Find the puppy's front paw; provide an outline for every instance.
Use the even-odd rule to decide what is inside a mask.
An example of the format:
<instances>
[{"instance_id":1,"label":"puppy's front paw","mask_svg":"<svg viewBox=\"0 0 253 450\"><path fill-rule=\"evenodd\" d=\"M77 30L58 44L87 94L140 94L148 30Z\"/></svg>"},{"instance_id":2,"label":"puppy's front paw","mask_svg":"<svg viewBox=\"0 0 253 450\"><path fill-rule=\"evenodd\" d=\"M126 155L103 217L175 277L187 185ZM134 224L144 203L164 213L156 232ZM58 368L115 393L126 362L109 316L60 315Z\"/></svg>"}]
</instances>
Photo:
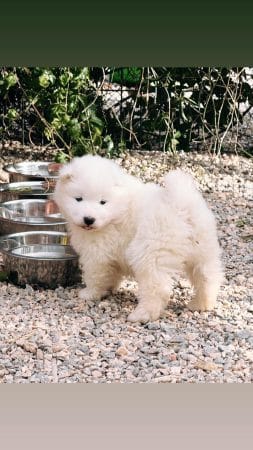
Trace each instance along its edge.
<instances>
[{"instance_id":1,"label":"puppy's front paw","mask_svg":"<svg viewBox=\"0 0 253 450\"><path fill-rule=\"evenodd\" d=\"M187 307L192 311L200 311L198 312L210 311L214 309L216 302L214 301L209 301L211 302L205 301L200 301L199 299L195 298L194 298L188 303Z\"/></svg>"},{"instance_id":2,"label":"puppy's front paw","mask_svg":"<svg viewBox=\"0 0 253 450\"><path fill-rule=\"evenodd\" d=\"M160 314L160 312L158 311L149 311L142 306L140 305L138 305L135 310L131 313L130 313L128 317L128 321L134 322L138 322L145 323L151 321L157 320L159 318Z\"/></svg>"},{"instance_id":3,"label":"puppy's front paw","mask_svg":"<svg viewBox=\"0 0 253 450\"><path fill-rule=\"evenodd\" d=\"M87 301L98 299L100 298L95 291L87 288L84 288L79 291L78 295L80 299Z\"/></svg>"}]
</instances>

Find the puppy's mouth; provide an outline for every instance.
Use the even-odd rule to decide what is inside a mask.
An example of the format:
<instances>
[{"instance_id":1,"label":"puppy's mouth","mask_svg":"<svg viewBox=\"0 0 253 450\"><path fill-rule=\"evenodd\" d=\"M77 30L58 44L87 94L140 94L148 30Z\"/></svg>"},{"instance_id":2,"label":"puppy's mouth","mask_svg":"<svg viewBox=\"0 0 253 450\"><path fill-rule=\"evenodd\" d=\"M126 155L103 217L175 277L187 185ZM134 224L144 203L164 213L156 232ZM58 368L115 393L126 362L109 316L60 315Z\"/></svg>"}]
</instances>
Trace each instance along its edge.
<instances>
[{"instance_id":1,"label":"puppy's mouth","mask_svg":"<svg viewBox=\"0 0 253 450\"><path fill-rule=\"evenodd\" d=\"M97 229L93 226L81 225L81 228L86 231L94 231Z\"/></svg>"}]
</instances>

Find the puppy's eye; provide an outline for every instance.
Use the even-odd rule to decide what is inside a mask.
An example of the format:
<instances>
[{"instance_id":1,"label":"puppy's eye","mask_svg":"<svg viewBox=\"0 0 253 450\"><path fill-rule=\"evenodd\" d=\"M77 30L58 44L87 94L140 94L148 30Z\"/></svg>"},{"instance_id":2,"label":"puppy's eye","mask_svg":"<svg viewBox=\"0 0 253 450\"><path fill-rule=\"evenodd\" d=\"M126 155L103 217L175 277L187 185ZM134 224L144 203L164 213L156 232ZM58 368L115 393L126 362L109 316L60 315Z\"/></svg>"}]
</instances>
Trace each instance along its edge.
<instances>
[{"instance_id":1,"label":"puppy's eye","mask_svg":"<svg viewBox=\"0 0 253 450\"><path fill-rule=\"evenodd\" d=\"M84 199L81 197L77 197L74 199L78 202L80 202Z\"/></svg>"},{"instance_id":2,"label":"puppy's eye","mask_svg":"<svg viewBox=\"0 0 253 450\"><path fill-rule=\"evenodd\" d=\"M100 203L102 205L106 204L107 202L105 200L101 200Z\"/></svg>"}]
</instances>

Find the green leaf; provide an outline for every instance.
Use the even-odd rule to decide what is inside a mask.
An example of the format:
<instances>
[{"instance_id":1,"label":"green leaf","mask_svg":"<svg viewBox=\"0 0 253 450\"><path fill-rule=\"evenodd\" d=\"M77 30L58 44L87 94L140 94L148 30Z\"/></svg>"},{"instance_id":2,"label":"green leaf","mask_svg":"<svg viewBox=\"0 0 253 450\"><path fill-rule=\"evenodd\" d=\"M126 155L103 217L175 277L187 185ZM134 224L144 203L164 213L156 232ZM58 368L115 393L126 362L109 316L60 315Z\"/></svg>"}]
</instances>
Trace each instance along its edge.
<instances>
[{"instance_id":1,"label":"green leaf","mask_svg":"<svg viewBox=\"0 0 253 450\"><path fill-rule=\"evenodd\" d=\"M61 83L63 86L67 86L71 79L72 77L73 79L73 74L69 72L65 73L63 73L59 78Z\"/></svg>"},{"instance_id":2,"label":"green leaf","mask_svg":"<svg viewBox=\"0 0 253 450\"><path fill-rule=\"evenodd\" d=\"M104 141L106 145L107 151L110 152L113 150L114 146L114 144L112 140L111 136L107 135L104 139Z\"/></svg>"},{"instance_id":3,"label":"green leaf","mask_svg":"<svg viewBox=\"0 0 253 450\"><path fill-rule=\"evenodd\" d=\"M59 130L62 126L62 121L58 118L54 118L51 123L52 127L56 130Z\"/></svg>"},{"instance_id":4,"label":"green leaf","mask_svg":"<svg viewBox=\"0 0 253 450\"><path fill-rule=\"evenodd\" d=\"M103 121L94 114L93 113L90 119L91 123L98 126L98 127L103 128Z\"/></svg>"},{"instance_id":5,"label":"green leaf","mask_svg":"<svg viewBox=\"0 0 253 450\"><path fill-rule=\"evenodd\" d=\"M13 108L10 108L7 113L7 118L10 120L14 120L18 118L19 116L19 114L17 110Z\"/></svg>"},{"instance_id":6,"label":"green leaf","mask_svg":"<svg viewBox=\"0 0 253 450\"><path fill-rule=\"evenodd\" d=\"M48 127L44 129L44 133L47 139L50 140L53 138L53 132L51 128Z\"/></svg>"},{"instance_id":7,"label":"green leaf","mask_svg":"<svg viewBox=\"0 0 253 450\"><path fill-rule=\"evenodd\" d=\"M51 84L53 84L55 80L55 77L51 71L46 70L45 69L41 75L40 75L39 79L39 83L41 87L46 88Z\"/></svg>"},{"instance_id":8,"label":"green leaf","mask_svg":"<svg viewBox=\"0 0 253 450\"><path fill-rule=\"evenodd\" d=\"M68 154L62 151L59 151L56 156L55 159L56 162L61 163L66 163L70 158Z\"/></svg>"},{"instance_id":9,"label":"green leaf","mask_svg":"<svg viewBox=\"0 0 253 450\"><path fill-rule=\"evenodd\" d=\"M76 140L80 137L81 133L81 126L78 122L76 118L69 121L67 126L69 131L70 137L75 140Z\"/></svg>"},{"instance_id":10,"label":"green leaf","mask_svg":"<svg viewBox=\"0 0 253 450\"><path fill-rule=\"evenodd\" d=\"M17 75L13 73L10 73L5 79L5 80L7 84L7 89L8 89L13 86L17 84L18 80Z\"/></svg>"}]
</instances>

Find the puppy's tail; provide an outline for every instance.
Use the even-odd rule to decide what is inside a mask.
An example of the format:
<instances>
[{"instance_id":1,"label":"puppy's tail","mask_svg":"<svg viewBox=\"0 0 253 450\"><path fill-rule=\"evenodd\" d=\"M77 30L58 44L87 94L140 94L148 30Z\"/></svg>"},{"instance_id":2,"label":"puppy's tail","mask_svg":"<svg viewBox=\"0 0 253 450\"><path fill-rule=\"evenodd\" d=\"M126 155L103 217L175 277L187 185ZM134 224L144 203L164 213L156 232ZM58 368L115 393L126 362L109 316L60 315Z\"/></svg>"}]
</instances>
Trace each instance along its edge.
<instances>
[{"instance_id":1,"label":"puppy's tail","mask_svg":"<svg viewBox=\"0 0 253 450\"><path fill-rule=\"evenodd\" d=\"M166 191L170 194L170 198L176 201L185 199L189 205L189 200L195 197L199 198L200 194L198 190L193 177L188 173L184 172L180 169L176 169L168 173L164 178L164 182Z\"/></svg>"},{"instance_id":2,"label":"puppy's tail","mask_svg":"<svg viewBox=\"0 0 253 450\"><path fill-rule=\"evenodd\" d=\"M195 224L195 228L201 231L201 235L205 235L208 228L209 231L213 230L213 233L216 234L216 225L215 218L208 206L202 195L198 189L193 177L189 174L178 169L170 172L164 177L165 189L167 196L168 202L187 219L190 219L191 223Z\"/></svg>"},{"instance_id":3,"label":"puppy's tail","mask_svg":"<svg viewBox=\"0 0 253 450\"><path fill-rule=\"evenodd\" d=\"M180 208L193 210L199 207L201 203L206 209L207 206L202 196L197 187L197 185L194 179L190 174L183 171L179 169L177 169L168 173L164 178L165 188L167 192L168 196L168 200L173 204L173 203Z\"/></svg>"}]
</instances>

